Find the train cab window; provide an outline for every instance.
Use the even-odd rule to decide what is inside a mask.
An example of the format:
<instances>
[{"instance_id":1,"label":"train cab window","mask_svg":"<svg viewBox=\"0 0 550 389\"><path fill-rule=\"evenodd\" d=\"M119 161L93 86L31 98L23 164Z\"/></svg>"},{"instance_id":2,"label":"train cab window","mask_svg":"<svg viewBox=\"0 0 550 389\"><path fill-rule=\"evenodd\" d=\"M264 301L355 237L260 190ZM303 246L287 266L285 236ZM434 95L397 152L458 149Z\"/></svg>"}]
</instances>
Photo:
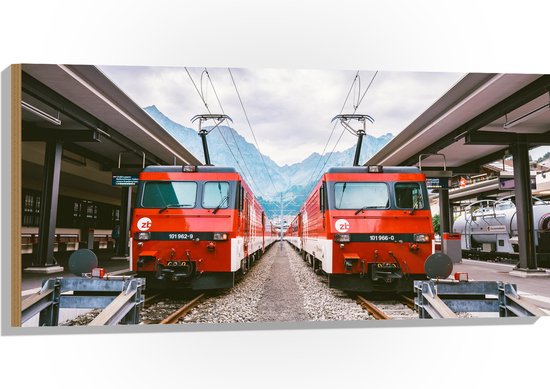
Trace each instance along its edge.
<instances>
[{"instance_id":1,"label":"train cab window","mask_svg":"<svg viewBox=\"0 0 550 389\"><path fill-rule=\"evenodd\" d=\"M203 208L228 208L229 204L229 182L205 182L204 187L202 205Z\"/></svg>"},{"instance_id":2,"label":"train cab window","mask_svg":"<svg viewBox=\"0 0 550 389\"><path fill-rule=\"evenodd\" d=\"M356 182L346 182L342 183L336 183L334 186L335 195L334 197L336 209L384 209L389 207L389 193L387 184L383 183L365 182L366 183Z\"/></svg>"},{"instance_id":3,"label":"train cab window","mask_svg":"<svg viewBox=\"0 0 550 389\"><path fill-rule=\"evenodd\" d=\"M181 208L191 208L195 207L197 187L197 182L181 181L149 181L144 184L141 206L147 208L162 208L166 207Z\"/></svg>"},{"instance_id":4,"label":"train cab window","mask_svg":"<svg viewBox=\"0 0 550 389\"><path fill-rule=\"evenodd\" d=\"M396 183L395 188L396 204L398 208L424 209L424 202L421 185L417 183Z\"/></svg>"}]
</instances>

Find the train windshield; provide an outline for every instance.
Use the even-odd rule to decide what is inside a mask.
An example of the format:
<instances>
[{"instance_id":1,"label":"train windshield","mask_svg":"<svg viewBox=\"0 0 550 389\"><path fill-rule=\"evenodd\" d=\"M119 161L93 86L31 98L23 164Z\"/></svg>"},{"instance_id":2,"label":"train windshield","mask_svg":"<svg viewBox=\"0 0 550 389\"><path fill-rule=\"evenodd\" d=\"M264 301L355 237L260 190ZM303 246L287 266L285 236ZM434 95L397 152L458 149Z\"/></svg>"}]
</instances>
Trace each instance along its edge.
<instances>
[{"instance_id":1,"label":"train windshield","mask_svg":"<svg viewBox=\"0 0 550 389\"><path fill-rule=\"evenodd\" d=\"M228 208L229 204L229 182L205 182L204 187L202 205L203 208Z\"/></svg>"},{"instance_id":2,"label":"train windshield","mask_svg":"<svg viewBox=\"0 0 550 389\"><path fill-rule=\"evenodd\" d=\"M145 182L141 205L146 208L191 208L195 207L197 188L197 182L175 181L148 181L150 182Z\"/></svg>"},{"instance_id":3,"label":"train windshield","mask_svg":"<svg viewBox=\"0 0 550 389\"><path fill-rule=\"evenodd\" d=\"M342 183L337 183L334 185L335 197L335 209L384 209L389 207L389 192L387 184L383 183L365 182L367 183L355 182L346 182Z\"/></svg>"},{"instance_id":4,"label":"train windshield","mask_svg":"<svg viewBox=\"0 0 550 389\"><path fill-rule=\"evenodd\" d=\"M424 209L424 200L421 187L419 183L396 183L395 188L396 204L398 208Z\"/></svg>"}]
</instances>

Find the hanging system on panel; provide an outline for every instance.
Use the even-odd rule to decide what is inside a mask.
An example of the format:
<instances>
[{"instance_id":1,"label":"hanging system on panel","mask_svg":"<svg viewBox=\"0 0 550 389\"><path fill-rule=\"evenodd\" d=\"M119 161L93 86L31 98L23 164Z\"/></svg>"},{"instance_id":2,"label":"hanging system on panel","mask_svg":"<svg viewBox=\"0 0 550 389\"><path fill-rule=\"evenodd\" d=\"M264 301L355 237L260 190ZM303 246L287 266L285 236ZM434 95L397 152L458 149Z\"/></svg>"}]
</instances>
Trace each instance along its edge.
<instances>
[{"instance_id":1,"label":"hanging system on panel","mask_svg":"<svg viewBox=\"0 0 550 389\"><path fill-rule=\"evenodd\" d=\"M358 140L355 153L354 159L353 166L359 166L359 161L363 138L366 134L366 122L374 123L374 119L370 115L362 114L341 114L334 117L331 121L332 122L338 119L344 128L348 130L352 134L358 137ZM356 120L363 123L363 128L356 130L349 125L349 120Z\"/></svg>"},{"instance_id":2,"label":"hanging system on panel","mask_svg":"<svg viewBox=\"0 0 550 389\"><path fill-rule=\"evenodd\" d=\"M442 252L450 256L454 264L462 262L461 239L461 235L453 232L453 224L451 208L449 197L449 191L451 184L453 173L451 170L447 170L446 161L446 156L441 153L425 153L419 155L418 162L419 169L425 174L427 188L438 191L440 224L441 248ZM422 165L422 160L428 157L442 157L443 161L443 170L426 170Z\"/></svg>"},{"instance_id":3,"label":"hanging system on panel","mask_svg":"<svg viewBox=\"0 0 550 389\"><path fill-rule=\"evenodd\" d=\"M447 170L446 163L446 156L441 153L425 153L419 155L419 159L418 164L420 170L426 175L427 185L427 189L436 189L440 191L447 190L451 188L451 182L453 174L452 170ZM431 156L439 156L443 158L443 170L429 170L423 169L422 164L422 159L425 157L429 157Z\"/></svg>"},{"instance_id":4,"label":"hanging system on panel","mask_svg":"<svg viewBox=\"0 0 550 389\"><path fill-rule=\"evenodd\" d=\"M200 115L197 115L192 118L190 122L194 122L199 119L199 130L198 134L201 138L202 142L204 155L205 159L205 165L210 166L212 165L210 159L206 137L209 133L219 126L224 120L228 120L233 122L231 118L227 115L223 114L204 114ZM213 127L208 130L202 129L202 123L208 120L215 120L217 121Z\"/></svg>"}]
</instances>

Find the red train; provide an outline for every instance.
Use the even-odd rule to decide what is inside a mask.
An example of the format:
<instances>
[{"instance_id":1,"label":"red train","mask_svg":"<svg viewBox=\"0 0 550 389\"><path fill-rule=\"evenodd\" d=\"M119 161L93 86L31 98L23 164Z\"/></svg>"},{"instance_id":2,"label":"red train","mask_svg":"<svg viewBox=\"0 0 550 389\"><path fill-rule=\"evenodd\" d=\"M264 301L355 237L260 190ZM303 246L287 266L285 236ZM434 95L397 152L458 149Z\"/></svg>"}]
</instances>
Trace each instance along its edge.
<instances>
[{"instance_id":1,"label":"red train","mask_svg":"<svg viewBox=\"0 0 550 389\"><path fill-rule=\"evenodd\" d=\"M197 290L227 288L233 286L238 278L245 274L253 263L276 238L276 232L249 187L236 170L231 168L208 166L151 166L144 169L139 178L139 186L131 226L131 258L132 268L139 277L146 277L148 287L188 288Z\"/></svg>"},{"instance_id":2,"label":"red train","mask_svg":"<svg viewBox=\"0 0 550 389\"><path fill-rule=\"evenodd\" d=\"M426 259L432 253L433 227L424 175L416 167L354 166L329 169L319 181L286 232L286 239L297 248L317 272L322 271L328 275L329 287L350 291L365 292L409 292L413 290L413 280L427 280L424 266Z\"/></svg>"}]
</instances>

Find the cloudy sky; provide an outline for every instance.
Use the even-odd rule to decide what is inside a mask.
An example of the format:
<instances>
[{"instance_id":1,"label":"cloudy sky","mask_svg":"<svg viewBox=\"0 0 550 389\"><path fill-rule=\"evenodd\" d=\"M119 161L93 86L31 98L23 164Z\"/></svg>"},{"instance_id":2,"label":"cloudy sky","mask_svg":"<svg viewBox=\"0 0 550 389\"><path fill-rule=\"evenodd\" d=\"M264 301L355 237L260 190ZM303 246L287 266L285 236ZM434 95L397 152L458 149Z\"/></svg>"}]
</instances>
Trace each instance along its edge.
<instances>
[{"instance_id":1,"label":"cloudy sky","mask_svg":"<svg viewBox=\"0 0 550 389\"><path fill-rule=\"evenodd\" d=\"M352 85L343 113L353 113L354 107L372 80L371 85L356 112L371 115L376 123L367 126L367 133L377 136L387 133L397 134L456 83L464 75L456 73L424 73L386 72L360 71L357 81L353 83L358 71L267 69L239 69L232 68L231 72L261 151L281 165L299 162L314 152L331 151L344 129L338 124L327 146L327 142L335 125L330 120L340 112ZM194 115L208 113L192 81L202 93L212 113L219 113L223 111L233 119L233 127L251 143L255 143L229 72L227 68L208 68L209 80L204 68L185 68L167 67L101 66L102 71L140 106L156 105L165 115L182 125L196 129L197 123L193 124L190 120ZM334 150L339 151L350 147L356 143L356 138L346 131Z\"/></svg>"}]
</instances>

